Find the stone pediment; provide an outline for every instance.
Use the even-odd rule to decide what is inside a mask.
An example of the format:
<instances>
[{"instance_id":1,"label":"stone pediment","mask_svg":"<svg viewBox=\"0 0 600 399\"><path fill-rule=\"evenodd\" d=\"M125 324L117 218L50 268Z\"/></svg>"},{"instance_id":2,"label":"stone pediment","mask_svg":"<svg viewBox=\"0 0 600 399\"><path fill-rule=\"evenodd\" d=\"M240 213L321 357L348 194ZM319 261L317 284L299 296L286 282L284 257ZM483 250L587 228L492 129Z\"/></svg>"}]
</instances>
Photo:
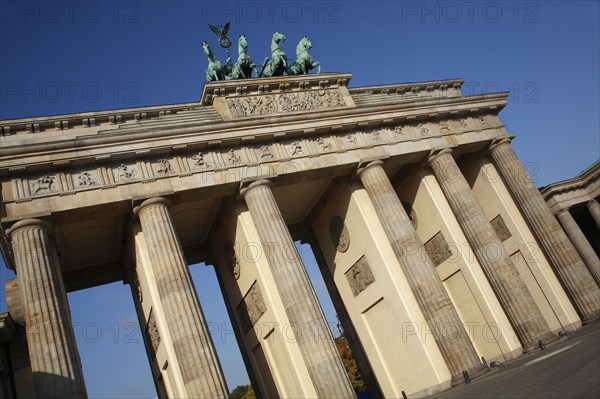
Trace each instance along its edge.
<instances>
[{"instance_id":1,"label":"stone pediment","mask_svg":"<svg viewBox=\"0 0 600 399\"><path fill-rule=\"evenodd\" d=\"M331 73L327 74L278 77L209 82L204 87L201 99L202 105L213 105L224 120L275 115L306 111L316 111L354 107L355 105L348 91L347 86L352 74Z\"/></svg>"}]
</instances>

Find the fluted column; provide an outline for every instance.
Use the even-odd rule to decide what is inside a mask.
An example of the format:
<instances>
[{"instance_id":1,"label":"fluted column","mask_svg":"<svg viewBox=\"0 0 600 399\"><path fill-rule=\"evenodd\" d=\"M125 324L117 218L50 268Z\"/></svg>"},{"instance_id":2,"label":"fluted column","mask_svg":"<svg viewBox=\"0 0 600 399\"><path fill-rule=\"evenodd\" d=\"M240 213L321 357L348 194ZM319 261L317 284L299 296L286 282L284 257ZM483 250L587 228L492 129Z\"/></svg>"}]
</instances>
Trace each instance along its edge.
<instances>
[{"instance_id":1,"label":"fluted column","mask_svg":"<svg viewBox=\"0 0 600 399\"><path fill-rule=\"evenodd\" d=\"M525 351L529 351L537 346L539 340L546 342L551 341L553 337L545 320L527 287L520 277L517 270L505 248L485 215L458 166L454 160L450 149L443 149L429 158L429 162L444 193L452 210L493 289L504 309Z\"/></svg>"},{"instance_id":2,"label":"fluted column","mask_svg":"<svg viewBox=\"0 0 600 399\"><path fill-rule=\"evenodd\" d=\"M413 226L382 166L383 161L373 161L358 170L358 175L370 198L391 245L423 314L431 330L442 355L451 373L454 384L462 380L462 371L467 370L472 375L480 374L484 370L476 351L450 298L433 264L421 243Z\"/></svg>"},{"instance_id":3,"label":"fluted column","mask_svg":"<svg viewBox=\"0 0 600 399\"><path fill-rule=\"evenodd\" d=\"M598 257L587 239L568 209L561 210L556 216L573 244L579 253L581 257L597 284L600 286L600 261Z\"/></svg>"},{"instance_id":4,"label":"fluted column","mask_svg":"<svg viewBox=\"0 0 600 399\"><path fill-rule=\"evenodd\" d=\"M26 321L27 340L34 382L38 398L87 398L82 370L70 318L70 313L59 266L54 256L53 244L49 236L50 223L37 219L28 219L17 222L9 231L14 253L17 276L21 292Z\"/></svg>"},{"instance_id":5,"label":"fluted column","mask_svg":"<svg viewBox=\"0 0 600 399\"><path fill-rule=\"evenodd\" d=\"M170 210L170 202L164 198L158 197L146 200L134 209L134 213L139 217L147 246L153 271L175 353L186 389L188 398L227 398L228 392L219 362L193 284L181 246L174 227Z\"/></svg>"},{"instance_id":6,"label":"fluted column","mask_svg":"<svg viewBox=\"0 0 600 399\"><path fill-rule=\"evenodd\" d=\"M352 398L356 396L353 390L330 331L306 272L271 190L271 182L267 180L258 180L240 191L248 207L262 245L267 255L270 268L289 320L296 334L296 339L318 396L322 398Z\"/></svg>"},{"instance_id":7,"label":"fluted column","mask_svg":"<svg viewBox=\"0 0 600 399\"><path fill-rule=\"evenodd\" d=\"M557 273L559 278L581 316L584 324L600 318L600 289L587 269L573 245L566 235L515 153L510 144L510 138L503 138L492 144L490 151L493 158L525 217L530 224L551 264Z\"/></svg>"},{"instance_id":8,"label":"fluted column","mask_svg":"<svg viewBox=\"0 0 600 399\"><path fill-rule=\"evenodd\" d=\"M600 229L600 205L597 200L593 199L587 203L587 207L594 220L599 231Z\"/></svg>"}]
</instances>

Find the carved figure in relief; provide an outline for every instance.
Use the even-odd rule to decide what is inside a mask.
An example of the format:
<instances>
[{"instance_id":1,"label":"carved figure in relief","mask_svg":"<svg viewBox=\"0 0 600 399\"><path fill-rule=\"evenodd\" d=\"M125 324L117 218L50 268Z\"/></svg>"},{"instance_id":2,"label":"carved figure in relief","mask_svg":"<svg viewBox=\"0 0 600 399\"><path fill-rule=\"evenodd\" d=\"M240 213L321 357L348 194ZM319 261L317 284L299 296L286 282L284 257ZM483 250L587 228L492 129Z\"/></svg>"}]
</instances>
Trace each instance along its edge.
<instances>
[{"instance_id":1,"label":"carved figure in relief","mask_svg":"<svg viewBox=\"0 0 600 399\"><path fill-rule=\"evenodd\" d=\"M405 129L401 126L396 126L394 129L394 133L398 135L402 135L402 137L405 133Z\"/></svg>"},{"instance_id":2,"label":"carved figure in relief","mask_svg":"<svg viewBox=\"0 0 600 399\"><path fill-rule=\"evenodd\" d=\"M355 135L351 133L347 133L345 137L346 137L347 141L352 144L356 144L357 140Z\"/></svg>"},{"instance_id":3,"label":"carved figure in relief","mask_svg":"<svg viewBox=\"0 0 600 399\"><path fill-rule=\"evenodd\" d=\"M350 237L343 220L340 216L335 216L330 220L329 227L330 237L334 245L339 252L343 253L347 251L349 247L350 241Z\"/></svg>"},{"instance_id":4,"label":"carved figure in relief","mask_svg":"<svg viewBox=\"0 0 600 399\"><path fill-rule=\"evenodd\" d=\"M83 172L77 175L78 185L81 186L89 186L97 184L97 181L92 176L89 172Z\"/></svg>"},{"instance_id":5,"label":"carved figure in relief","mask_svg":"<svg viewBox=\"0 0 600 399\"><path fill-rule=\"evenodd\" d=\"M259 77L283 76L287 70L287 57L281 46L285 40L285 36L278 32L274 32L271 43L271 59L265 58Z\"/></svg>"},{"instance_id":6,"label":"carved figure in relief","mask_svg":"<svg viewBox=\"0 0 600 399\"><path fill-rule=\"evenodd\" d=\"M231 76L232 79L244 79L252 77L252 71L256 69L256 64L252 63L251 59L247 52L248 44L245 35L240 35L238 42L238 58L233 68Z\"/></svg>"},{"instance_id":7,"label":"carved figure in relief","mask_svg":"<svg viewBox=\"0 0 600 399\"><path fill-rule=\"evenodd\" d=\"M444 121L440 122L440 131L445 132L443 131L448 131L450 130L447 121Z\"/></svg>"},{"instance_id":8,"label":"carved figure in relief","mask_svg":"<svg viewBox=\"0 0 600 399\"><path fill-rule=\"evenodd\" d=\"M309 52L312 47L312 44L310 40L307 36L304 36L299 42L296 48L296 59L287 71L287 75L293 75L308 74L308 72L316 67L318 68L317 73L320 73L320 63L315 61Z\"/></svg>"},{"instance_id":9,"label":"carved figure in relief","mask_svg":"<svg viewBox=\"0 0 600 399\"><path fill-rule=\"evenodd\" d=\"M159 174L166 174L171 172L171 166L170 162L166 159L163 159L158 161L157 168L156 172Z\"/></svg>"},{"instance_id":10,"label":"carved figure in relief","mask_svg":"<svg viewBox=\"0 0 600 399\"><path fill-rule=\"evenodd\" d=\"M158 328L153 311L152 308L147 323L147 332L150 343L155 354L157 351L160 344L161 340L160 334Z\"/></svg>"},{"instance_id":11,"label":"carved figure in relief","mask_svg":"<svg viewBox=\"0 0 600 399\"><path fill-rule=\"evenodd\" d=\"M241 159L240 156L237 155L233 149L230 149L228 153L227 161L231 164L234 165L240 163Z\"/></svg>"},{"instance_id":12,"label":"carved figure in relief","mask_svg":"<svg viewBox=\"0 0 600 399\"><path fill-rule=\"evenodd\" d=\"M293 156L303 152L301 143L298 141L293 141L289 146L289 151L290 156Z\"/></svg>"},{"instance_id":13,"label":"carved figure in relief","mask_svg":"<svg viewBox=\"0 0 600 399\"><path fill-rule=\"evenodd\" d=\"M126 180L135 178L137 174L137 170L136 169L133 165L129 165L121 164L118 168L120 178Z\"/></svg>"},{"instance_id":14,"label":"carved figure in relief","mask_svg":"<svg viewBox=\"0 0 600 399\"><path fill-rule=\"evenodd\" d=\"M480 116L479 119L480 122L482 127L487 128L485 127L489 127L489 125L487 121L486 120L485 116Z\"/></svg>"},{"instance_id":15,"label":"carved figure in relief","mask_svg":"<svg viewBox=\"0 0 600 399\"><path fill-rule=\"evenodd\" d=\"M418 124L417 127L416 127L419 132L421 136L425 136L430 134L430 130L423 124Z\"/></svg>"},{"instance_id":16,"label":"carved figure in relief","mask_svg":"<svg viewBox=\"0 0 600 399\"><path fill-rule=\"evenodd\" d=\"M329 150L333 147L331 147L331 143L327 142L321 137L320 137L315 140L321 149L322 150Z\"/></svg>"},{"instance_id":17,"label":"carved figure in relief","mask_svg":"<svg viewBox=\"0 0 600 399\"><path fill-rule=\"evenodd\" d=\"M382 141L381 132L382 131L376 130L372 132L371 137L374 142L380 142Z\"/></svg>"},{"instance_id":18,"label":"carved figure in relief","mask_svg":"<svg viewBox=\"0 0 600 399\"><path fill-rule=\"evenodd\" d=\"M234 244L230 241L225 242L225 257L227 264L228 262L228 267L232 273L235 279L238 280L240 276L240 264L236 254Z\"/></svg>"},{"instance_id":19,"label":"carved figure in relief","mask_svg":"<svg viewBox=\"0 0 600 399\"><path fill-rule=\"evenodd\" d=\"M193 156L192 155L192 160L194 160L194 166L196 167L200 167L200 168L205 166L204 154L201 152L197 152L199 153Z\"/></svg>"},{"instance_id":20,"label":"carved figure in relief","mask_svg":"<svg viewBox=\"0 0 600 399\"><path fill-rule=\"evenodd\" d=\"M273 155L270 151L270 150L269 146L265 145L259 147L259 152L261 160L264 158L271 159L273 159Z\"/></svg>"},{"instance_id":21,"label":"carved figure in relief","mask_svg":"<svg viewBox=\"0 0 600 399\"><path fill-rule=\"evenodd\" d=\"M48 192L53 190L53 186L55 178L54 176L47 175L41 177L35 182L34 187L34 191L35 193L44 192Z\"/></svg>"}]
</instances>

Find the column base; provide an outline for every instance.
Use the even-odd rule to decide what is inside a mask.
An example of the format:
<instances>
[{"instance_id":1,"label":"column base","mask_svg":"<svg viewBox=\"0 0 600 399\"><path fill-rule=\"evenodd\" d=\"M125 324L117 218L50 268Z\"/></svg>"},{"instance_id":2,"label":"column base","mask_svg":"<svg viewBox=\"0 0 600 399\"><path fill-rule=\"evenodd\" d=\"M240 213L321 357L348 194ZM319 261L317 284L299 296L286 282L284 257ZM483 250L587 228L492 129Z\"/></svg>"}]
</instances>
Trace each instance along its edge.
<instances>
[{"instance_id":1,"label":"column base","mask_svg":"<svg viewBox=\"0 0 600 399\"><path fill-rule=\"evenodd\" d=\"M541 349L539 345L539 340L540 342L541 340L545 347L561 338L556 334L551 333L553 332L549 332L538 338L538 340L534 342L530 342L525 345L524 344L523 351L524 353L528 353L537 350Z\"/></svg>"},{"instance_id":2,"label":"column base","mask_svg":"<svg viewBox=\"0 0 600 399\"><path fill-rule=\"evenodd\" d=\"M596 312L596 313L589 315L582 319L582 324L585 325L593 323L599 320L600 320L600 312Z\"/></svg>"}]
</instances>

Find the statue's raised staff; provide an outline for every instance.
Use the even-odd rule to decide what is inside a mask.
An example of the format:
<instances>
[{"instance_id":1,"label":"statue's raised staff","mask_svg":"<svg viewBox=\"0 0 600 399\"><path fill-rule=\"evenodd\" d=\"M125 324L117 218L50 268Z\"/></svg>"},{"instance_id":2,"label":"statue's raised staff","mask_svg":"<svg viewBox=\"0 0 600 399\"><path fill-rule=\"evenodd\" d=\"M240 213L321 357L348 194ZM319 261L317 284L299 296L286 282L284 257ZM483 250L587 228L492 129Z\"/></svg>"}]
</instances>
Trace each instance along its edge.
<instances>
[{"instance_id":1,"label":"statue's raised staff","mask_svg":"<svg viewBox=\"0 0 600 399\"><path fill-rule=\"evenodd\" d=\"M281 46L285 40L285 36L277 31L273 33L271 45L271 60L268 61L268 56L265 60L259 77L283 76L287 70L287 57L285 53L281 48Z\"/></svg>"},{"instance_id":2,"label":"statue's raised staff","mask_svg":"<svg viewBox=\"0 0 600 399\"><path fill-rule=\"evenodd\" d=\"M208 65L206 71L206 77L207 81L225 80L225 74L222 66L219 60L215 56L210 47L205 40L202 44L203 49L207 57L208 61Z\"/></svg>"},{"instance_id":3,"label":"statue's raised staff","mask_svg":"<svg viewBox=\"0 0 600 399\"><path fill-rule=\"evenodd\" d=\"M308 74L309 71L317 67L317 73L320 73L320 63L315 61L309 52L312 47L312 44L310 40L307 36L304 36L299 42L296 48L296 59L287 71L287 75L293 75Z\"/></svg>"},{"instance_id":4,"label":"statue's raised staff","mask_svg":"<svg viewBox=\"0 0 600 399\"><path fill-rule=\"evenodd\" d=\"M252 77L252 71L256 69L256 65L252 63L251 59L247 53L248 44L245 35L240 35L238 42L238 58L233 68L231 79L244 79Z\"/></svg>"}]
</instances>

